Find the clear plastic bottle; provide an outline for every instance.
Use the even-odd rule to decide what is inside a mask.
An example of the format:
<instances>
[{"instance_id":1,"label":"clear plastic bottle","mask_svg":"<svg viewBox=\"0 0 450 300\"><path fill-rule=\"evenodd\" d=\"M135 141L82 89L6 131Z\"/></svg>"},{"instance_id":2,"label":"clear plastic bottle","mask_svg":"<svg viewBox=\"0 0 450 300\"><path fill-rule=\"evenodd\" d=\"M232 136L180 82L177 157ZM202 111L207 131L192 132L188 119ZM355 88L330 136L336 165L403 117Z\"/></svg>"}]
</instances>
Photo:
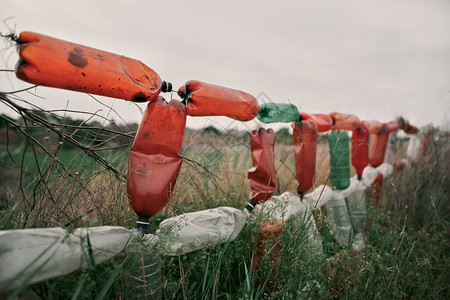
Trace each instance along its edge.
<instances>
[{"instance_id":1,"label":"clear plastic bottle","mask_svg":"<svg viewBox=\"0 0 450 300\"><path fill-rule=\"evenodd\" d=\"M336 238L339 244L346 246L350 245L352 241L353 237L353 231L349 214L345 201L344 197L341 191L337 190L333 190L332 198L327 202L326 207L328 217L332 223L336 226Z\"/></svg>"},{"instance_id":2,"label":"clear plastic bottle","mask_svg":"<svg viewBox=\"0 0 450 300\"><path fill-rule=\"evenodd\" d=\"M351 184L349 188L343 191L342 192L345 198L349 213L351 221L353 227L356 232L364 232L366 227L367 219L366 204L365 191L365 187L363 183L354 176L351 180Z\"/></svg>"},{"instance_id":3,"label":"clear plastic bottle","mask_svg":"<svg viewBox=\"0 0 450 300\"><path fill-rule=\"evenodd\" d=\"M138 243L134 245L135 252L132 255L134 256L132 261L134 262L131 268L129 277L127 281L127 288L126 297L132 299L162 299L162 273L161 269L162 263L162 256L154 245L147 245Z\"/></svg>"},{"instance_id":4,"label":"clear plastic bottle","mask_svg":"<svg viewBox=\"0 0 450 300\"><path fill-rule=\"evenodd\" d=\"M285 123L297 122L300 118L300 114L296 106L291 104L279 103L265 103L260 105L260 109L259 113L257 117L261 122L268 123L282 122Z\"/></svg>"}]
</instances>

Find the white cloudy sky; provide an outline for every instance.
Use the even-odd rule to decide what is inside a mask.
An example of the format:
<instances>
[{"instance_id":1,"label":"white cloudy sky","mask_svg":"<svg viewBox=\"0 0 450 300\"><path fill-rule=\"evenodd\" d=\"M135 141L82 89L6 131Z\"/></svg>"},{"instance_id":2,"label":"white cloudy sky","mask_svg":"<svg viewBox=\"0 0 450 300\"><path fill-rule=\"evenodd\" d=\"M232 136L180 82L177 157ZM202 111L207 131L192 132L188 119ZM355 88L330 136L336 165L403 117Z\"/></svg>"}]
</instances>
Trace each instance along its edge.
<instances>
[{"instance_id":1,"label":"white cloudy sky","mask_svg":"<svg viewBox=\"0 0 450 300\"><path fill-rule=\"evenodd\" d=\"M300 0L294 1L246 1L218 3L214 1L27 1L2 0L0 19L5 21L0 25L1 33L7 33L9 27L18 32L29 30L139 59L159 73L163 80L171 81L177 89L188 80L195 79L243 90L256 96L263 92L274 102L291 102L306 112L328 113L334 111L353 113L364 119L391 120L400 114L419 126L429 123L449 127L450 107L450 0L387 0L367 1L355 0L325 1ZM93 102L87 95L41 87L37 92L48 99L43 100L24 95L29 99L46 108L101 109L106 116L119 120L110 111ZM113 107L128 121L140 121L140 114L135 105L119 100L100 98ZM227 118L189 118L188 126L199 128L210 122L223 127L238 126ZM15 78L14 74L2 72L0 76L0 90L5 91L30 86ZM1 68L12 68L18 57L11 50L2 52ZM258 126L258 121L253 121L240 128L253 128Z\"/></svg>"}]
</instances>

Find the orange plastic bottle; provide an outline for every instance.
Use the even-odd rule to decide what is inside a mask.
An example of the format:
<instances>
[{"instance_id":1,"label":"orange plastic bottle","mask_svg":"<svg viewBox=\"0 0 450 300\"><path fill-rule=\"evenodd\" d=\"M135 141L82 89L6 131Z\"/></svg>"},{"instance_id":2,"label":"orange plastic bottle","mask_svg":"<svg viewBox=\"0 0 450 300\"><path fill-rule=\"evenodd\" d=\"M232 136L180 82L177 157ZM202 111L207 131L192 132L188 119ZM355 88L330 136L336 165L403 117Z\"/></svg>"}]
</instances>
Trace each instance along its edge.
<instances>
[{"instance_id":1,"label":"orange plastic bottle","mask_svg":"<svg viewBox=\"0 0 450 300\"><path fill-rule=\"evenodd\" d=\"M47 36L30 32L22 32L17 40L20 59L16 66L16 74L18 78L34 84L82 92L139 102L150 101L156 98L161 91L162 82L158 74L138 60L96 49Z\"/></svg>"},{"instance_id":2,"label":"orange plastic bottle","mask_svg":"<svg viewBox=\"0 0 450 300\"><path fill-rule=\"evenodd\" d=\"M379 133L382 127L383 126L381 122L373 120L369 120L371 121L363 121L360 123L369 129L369 134L375 134Z\"/></svg>"},{"instance_id":3,"label":"orange plastic bottle","mask_svg":"<svg viewBox=\"0 0 450 300\"><path fill-rule=\"evenodd\" d=\"M350 131L360 126L360 121L358 117L354 115L350 114L344 114L336 112L334 112L330 113L330 115L334 120L334 125L331 130L337 130L335 131L342 130L348 130Z\"/></svg>"},{"instance_id":4,"label":"orange plastic bottle","mask_svg":"<svg viewBox=\"0 0 450 300\"><path fill-rule=\"evenodd\" d=\"M333 126L333 120L330 115L324 114L309 114L301 112L301 120L314 122L315 123L317 128L317 132L326 132L330 130Z\"/></svg>"},{"instance_id":5,"label":"orange plastic bottle","mask_svg":"<svg viewBox=\"0 0 450 300\"><path fill-rule=\"evenodd\" d=\"M250 142L252 154L252 159L253 167L248 170L248 182L251 189L249 199L249 205L246 207L251 211L254 206L260 202L264 202L269 199L276 188L275 160L274 149L274 131L271 129L260 128L251 132L250 137Z\"/></svg>"},{"instance_id":6,"label":"orange plastic bottle","mask_svg":"<svg viewBox=\"0 0 450 300\"><path fill-rule=\"evenodd\" d=\"M378 167L383 163L386 150L390 132L387 126L383 125L380 131L376 134L371 134L371 143L369 151L369 164L373 167Z\"/></svg>"},{"instance_id":7,"label":"orange plastic bottle","mask_svg":"<svg viewBox=\"0 0 450 300\"><path fill-rule=\"evenodd\" d=\"M353 130L352 135L351 160L352 164L355 168L358 178L360 180L364 169L368 164L369 156L369 131L367 127L363 126L359 126L359 127Z\"/></svg>"},{"instance_id":8,"label":"orange plastic bottle","mask_svg":"<svg viewBox=\"0 0 450 300\"><path fill-rule=\"evenodd\" d=\"M207 83L193 80L188 82L178 90L178 94L187 104L187 113L191 116L226 116L241 121L250 121L258 115L259 111L259 106L257 100L251 95L245 92Z\"/></svg>"},{"instance_id":9,"label":"orange plastic bottle","mask_svg":"<svg viewBox=\"0 0 450 300\"><path fill-rule=\"evenodd\" d=\"M399 127L399 125L397 121L389 121L391 122L383 123L383 126L386 126L388 129L390 133L392 133L398 131Z\"/></svg>"},{"instance_id":10,"label":"orange plastic bottle","mask_svg":"<svg viewBox=\"0 0 450 300\"><path fill-rule=\"evenodd\" d=\"M297 191L302 195L312 188L314 183L316 160L317 138L317 130L315 122L304 121L296 122L293 131L293 141L296 176L298 183Z\"/></svg>"},{"instance_id":11,"label":"orange plastic bottle","mask_svg":"<svg viewBox=\"0 0 450 300\"><path fill-rule=\"evenodd\" d=\"M138 130L132 147L129 152L128 176L127 191L130 204L133 209L138 215L143 228L150 217L162 210L169 200L173 191L182 162L181 154L186 120L186 112L185 105L173 99L169 104L162 97L158 97L157 99L149 103Z\"/></svg>"}]
</instances>

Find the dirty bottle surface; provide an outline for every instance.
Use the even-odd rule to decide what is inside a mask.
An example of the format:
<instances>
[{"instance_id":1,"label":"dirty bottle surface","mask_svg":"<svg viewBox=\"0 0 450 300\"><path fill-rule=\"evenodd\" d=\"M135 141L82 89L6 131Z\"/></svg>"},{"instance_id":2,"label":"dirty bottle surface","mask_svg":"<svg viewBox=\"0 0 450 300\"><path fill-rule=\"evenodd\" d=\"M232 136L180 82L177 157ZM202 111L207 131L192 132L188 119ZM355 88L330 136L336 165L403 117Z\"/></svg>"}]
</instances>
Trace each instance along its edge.
<instances>
[{"instance_id":1,"label":"dirty bottle surface","mask_svg":"<svg viewBox=\"0 0 450 300\"><path fill-rule=\"evenodd\" d=\"M211 84L199 81L191 80L178 89L178 94L186 103L187 114L191 116L226 116L241 121L249 121L256 117L259 112L259 105L256 99L251 95L245 92L233 89Z\"/></svg>"},{"instance_id":2,"label":"dirty bottle surface","mask_svg":"<svg viewBox=\"0 0 450 300\"><path fill-rule=\"evenodd\" d=\"M138 102L150 101L156 98L161 92L162 82L158 74L138 60L62 40L31 32L22 32L17 40L20 59L16 66L16 74L18 78L34 84L105 96Z\"/></svg>"},{"instance_id":3,"label":"dirty bottle surface","mask_svg":"<svg viewBox=\"0 0 450 300\"><path fill-rule=\"evenodd\" d=\"M167 103L162 97L158 97L156 100L149 103L146 110L138 130L132 147L129 152L128 177L127 188L128 198L131 206L138 215L144 217L149 217L154 215L164 208L172 194L182 162L181 154L186 120L186 112L184 104L174 100Z\"/></svg>"},{"instance_id":4,"label":"dirty bottle surface","mask_svg":"<svg viewBox=\"0 0 450 300\"><path fill-rule=\"evenodd\" d=\"M298 121L300 117L300 114L296 106L291 104L277 103L265 103L260 105L260 109L259 113L257 117L261 122L266 123L274 123L278 122L289 123Z\"/></svg>"},{"instance_id":5,"label":"dirty bottle surface","mask_svg":"<svg viewBox=\"0 0 450 300\"><path fill-rule=\"evenodd\" d=\"M339 190L343 190L347 188L350 184L350 159L349 144L350 142L348 133L346 130L336 131L329 131L328 138L329 143L330 163L330 179L335 188Z\"/></svg>"},{"instance_id":6,"label":"dirty bottle surface","mask_svg":"<svg viewBox=\"0 0 450 300\"><path fill-rule=\"evenodd\" d=\"M297 191L302 195L312 188L314 183L316 161L317 139L317 130L314 122L304 121L296 122L293 131L293 141L296 176L298 183Z\"/></svg>"}]
</instances>

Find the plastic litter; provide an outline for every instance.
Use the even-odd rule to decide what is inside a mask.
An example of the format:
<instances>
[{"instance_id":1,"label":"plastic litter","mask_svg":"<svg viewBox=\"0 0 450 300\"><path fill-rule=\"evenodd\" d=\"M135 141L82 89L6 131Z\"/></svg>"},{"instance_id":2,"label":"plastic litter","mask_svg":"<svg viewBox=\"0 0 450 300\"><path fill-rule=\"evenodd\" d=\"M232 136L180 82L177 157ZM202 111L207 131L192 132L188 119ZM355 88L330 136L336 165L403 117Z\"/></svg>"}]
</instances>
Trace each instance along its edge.
<instances>
[{"instance_id":1,"label":"plastic litter","mask_svg":"<svg viewBox=\"0 0 450 300\"><path fill-rule=\"evenodd\" d=\"M340 131L331 131L328 135L330 158L330 179L335 188L339 190L343 190L347 188L350 184L350 167L349 138L348 133L345 129Z\"/></svg>"},{"instance_id":2,"label":"plastic litter","mask_svg":"<svg viewBox=\"0 0 450 300\"><path fill-rule=\"evenodd\" d=\"M400 119L401 123L400 128L401 129L407 134L417 134L419 130L418 128L410 124L409 121L406 120L402 118Z\"/></svg>"},{"instance_id":3,"label":"plastic litter","mask_svg":"<svg viewBox=\"0 0 450 300\"><path fill-rule=\"evenodd\" d=\"M293 141L296 176L298 182L298 186L297 190L300 194L304 194L313 187L315 174L317 141L317 130L314 122L304 121L296 122L293 131Z\"/></svg>"},{"instance_id":4,"label":"plastic litter","mask_svg":"<svg viewBox=\"0 0 450 300\"><path fill-rule=\"evenodd\" d=\"M245 92L203 82L193 80L188 82L178 90L178 95L187 103L187 114L191 116L226 116L239 121L249 121L255 118L258 114L260 109L257 100L251 95Z\"/></svg>"},{"instance_id":5,"label":"plastic litter","mask_svg":"<svg viewBox=\"0 0 450 300\"><path fill-rule=\"evenodd\" d=\"M89 255L88 238L91 245L94 260L94 264L98 264L120 253L132 243L143 235L137 230L129 230L122 227L102 226L104 227L79 228L70 234L62 228L29 229L0 231L0 290L11 290L22 284L29 284L67 274L81 268L85 268L91 264Z\"/></svg>"},{"instance_id":6,"label":"plastic litter","mask_svg":"<svg viewBox=\"0 0 450 300\"><path fill-rule=\"evenodd\" d=\"M391 122L383 123L383 126L386 126L388 129L390 133L391 133L395 132L399 130L399 125L397 121L389 121Z\"/></svg>"},{"instance_id":7,"label":"plastic litter","mask_svg":"<svg viewBox=\"0 0 450 300\"><path fill-rule=\"evenodd\" d=\"M326 185L319 185L319 186L315 188L312 192L304 195L303 198L303 202L305 202L311 207L320 207L324 205L331 199L332 195L332 188Z\"/></svg>"},{"instance_id":8,"label":"plastic litter","mask_svg":"<svg viewBox=\"0 0 450 300\"><path fill-rule=\"evenodd\" d=\"M390 164L393 164L395 160L396 153L398 152L397 141L398 141L397 136L397 132L393 132L389 134L389 136L386 149L385 154L383 161Z\"/></svg>"},{"instance_id":9,"label":"plastic litter","mask_svg":"<svg viewBox=\"0 0 450 300\"><path fill-rule=\"evenodd\" d=\"M366 186L355 176L351 178L351 182L350 186L346 190L342 191L342 193L346 200L347 206L349 212L350 218L353 228L356 233L360 232L364 232L366 227L367 221L366 201L365 194Z\"/></svg>"},{"instance_id":10,"label":"plastic litter","mask_svg":"<svg viewBox=\"0 0 450 300\"><path fill-rule=\"evenodd\" d=\"M169 104L162 97L158 97L155 101L150 102L144 115L135 138L133 145L129 152L128 176L127 191L130 204L134 211L141 217L149 217L154 215L164 208L172 194L182 162L181 154L186 118L185 105L173 99Z\"/></svg>"},{"instance_id":11,"label":"plastic litter","mask_svg":"<svg viewBox=\"0 0 450 300\"><path fill-rule=\"evenodd\" d=\"M309 114L302 112L301 115L301 120L306 121L314 122L315 123L317 128L317 132L326 132L330 130L332 128L333 124L333 120L331 116L326 114Z\"/></svg>"},{"instance_id":12,"label":"plastic litter","mask_svg":"<svg viewBox=\"0 0 450 300\"><path fill-rule=\"evenodd\" d=\"M361 177L364 169L368 164L369 154L369 130L364 126L360 126L352 131L351 162L354 167L359 178Z\"/></svg>"},{"instance_id":13,"label":"plastic litter","mask_svg":"<svg viewBox=\"0 0 450 300\"><path fill-rule=\"evenodd\" d=\"M219 207L212 209L188 213L169 218L161 222L156 234L161 240L164 254L174 256L183 254L228 241L233 241L241 231L250 215L244 211L229 207Z\"/></svg>"},{"instance_id":14,"label":"plastic litter","mask_svg":"<svg viewBox=\"0 0 450 300\"><path fill-rule=\"evenodd\" d=\"M374 167L377 167L383 163L386 150L389 136L390 132L389 128L383 125L381 130L376 134L372 134L371 137L371 143L369 151L369 164Z\"/></svg>"},{"instance_id":15,"label":"plastic litter","mask_svg":"<svg viewBox=\"0 0 450 300\"><path fill-rule=\"evenodd\" d=\"M274 137L274 133L272 129L260 128L251 132L250 137L250 141L252 156L253 167L248 170L248 182L251 188L249 197L249 201L252 207L259 202L263 202L270 198L276 187L275 161L274 146L275 142Z\"/></svg>"},{"instance_id":16,"label":"plastic litter","mask_svg":"<svg viewBox=\"0 0 450 300\"><path fill-rule=\"evenodd\" d=\"M358 117L354 115L350 114L344 114L336 112L332 112L334 113L330 113L330 115L333 119L334 120L334 124L332 128L331 129L336 131L343 130L348 130L350 131L360 126L360 121Z\"/></svg>"},{"instance_id":17,"label":"plastic litter","mask_svg":"<svg viewBox=\"0 0 450 300\"><path fill-rule=\"evenodd\" d=\"M260 225L260 233L258 241L255 246L252 266L254 270L258 270L261 263L264 257L268 254L271 264L272 269L271 276L272 278L278 274L277 261L282 249L282 243L280 235L284 232L284 227L285 221L282 219L276 219L263 222Z\"/></svg>"},{"instance_id":18,"label":"plastic litter","mask_svg":"<svg viewBox=\"0 0 450 300\"><path fill-rule=\"evenodd\" d=\"M335 236L338 243L344 246L350 245L352 241L353 237L353 231L348 210L345 201L344 196L340 190L333 190L332 198L327 202L326 206L327 214L330 220L336 227L336 232Z\"/></svg>"},{"instance_id":19,"label":"plastic litter","mask_svg":"<svg viewBox=\"0 0 450 300\"><path fill-rule=\"evenodd\" d=\"M300 116L298 109L295 105L282 103L264 103L260 105L260 109L259 113L257 117L261 122L268 123L272 123L281 122L286 123L295 122L299 120Z\"/></svg>"},{"instance_id":20,"label":"plastic litter","mask_svg":"<svg viewBox=\"0 0 450 300\"><path fill-rule=\"evenodd\" d=\"M373 120L369 120L371 121L362 121L361 124L369 129L369 133L372 134L378 134L382 128L382 126L383 126L381 122Z\"/></svg>"},{"instance_id":21,"label":"plastic litter","mask_svg":"<svg viewBox=\"0 0 450 300\"><path fill-rule=\"evenodd\" d=\"M162 82L158 74L138 60L77 44L32 32L22 32L17 42L20 59L16 66L16 74L18 78L34 84L105 96L138 102L150 101L156 98L161 91Z\"/></svg>"},{"instance_id":22,"label":"plastic litter","mask_svg":"<svg viewBox=\"0 0 450 300\"><path fill-rule=\"evenodd\" d=\"M418 157L420 148L421 141L421 137L418 135L408 137L410 138L408 144L406 152L406 156L408 160L412 161L416 159Z\"/></svg>"}]
</instances>

